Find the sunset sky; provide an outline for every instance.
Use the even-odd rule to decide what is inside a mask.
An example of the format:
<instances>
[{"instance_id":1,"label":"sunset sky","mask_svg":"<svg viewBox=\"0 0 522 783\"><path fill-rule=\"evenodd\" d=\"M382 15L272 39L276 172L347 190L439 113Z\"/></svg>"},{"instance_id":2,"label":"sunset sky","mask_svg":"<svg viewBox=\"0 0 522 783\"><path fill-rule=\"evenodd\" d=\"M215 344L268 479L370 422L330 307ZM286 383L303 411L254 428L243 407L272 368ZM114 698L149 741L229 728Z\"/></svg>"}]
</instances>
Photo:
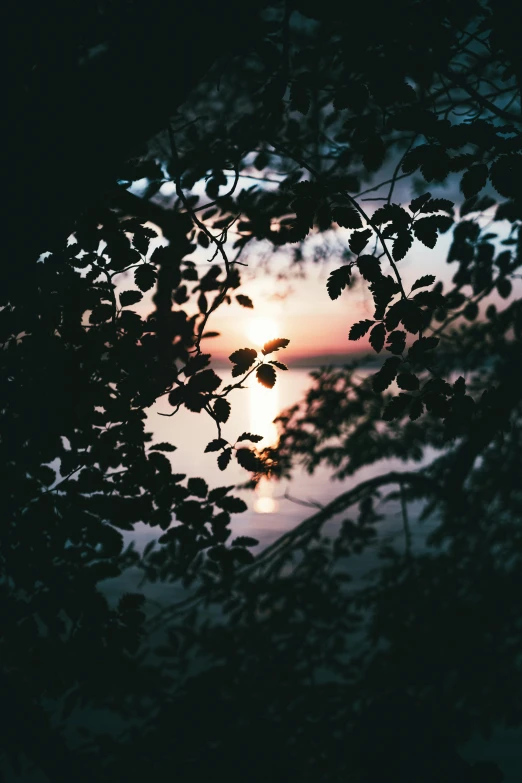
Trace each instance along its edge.
<instances>
[{"instance_id":1,"label":"sunset sky","mask_svg":"<svg viewBox=\"0 0 522 783\"><path fill-rule=\"evenodd\" d=\"M373 317L373 301L366 282L358 280L350 290L345 290L336 301L330 300L326 287L327 275L343 263L339 253L334 251L328 260L317 263L305 260L301 266L303 276L290 275L287 279L278 279L279 273L289 271L289 259L285 251L270 247L265 243L244 256L249 265L241 268L242 284L240 288L232 292L232 305L223 304L210 318L206 331L220 332L220 336L203 341L203 349L211 353L218 362L227 361L231 352L240 347L254 347L273 337L287 337L291 343L280 358L286 362L310 361L313 357L344 357L369 350L368 335L355 343L348 340L348 332L355 321ZM451 240L451 231L439 237L435 250L430 250L416 240L406 256L398 265L407 291L418 277L430 273L443 282L446 291L458 266L445 261ZM202 275L215 251L198 247L189 258L195 262ZM136 309L143 315L149 314L152 308L152 291L147 293ZM399 203L407 204L412 196L400 182L395 195ZM248 295L254 303L254 310L240 306L235 299L236 294ZM337 229L336 235L341 247L347 242L351 232L345 229ZM455 199L451 184L440 188L441 195ZM269 274L255 259L269 256ZM120 282L119 288L123 290L133 283L130 277ZM381 263L384 274L392 273L389 264L383 259ZM365 207L370 214L380 205L377 201ZM491 214L484 213L482 220L489 223L495 212L490 210ZM496 223L493 230L502 232L502 224ZM321 237L313 237L310 244L321 242ZM505 303L496 296L500 308ZM164 241L160 237L151 246Z\"/></svg>"}]
</instances>

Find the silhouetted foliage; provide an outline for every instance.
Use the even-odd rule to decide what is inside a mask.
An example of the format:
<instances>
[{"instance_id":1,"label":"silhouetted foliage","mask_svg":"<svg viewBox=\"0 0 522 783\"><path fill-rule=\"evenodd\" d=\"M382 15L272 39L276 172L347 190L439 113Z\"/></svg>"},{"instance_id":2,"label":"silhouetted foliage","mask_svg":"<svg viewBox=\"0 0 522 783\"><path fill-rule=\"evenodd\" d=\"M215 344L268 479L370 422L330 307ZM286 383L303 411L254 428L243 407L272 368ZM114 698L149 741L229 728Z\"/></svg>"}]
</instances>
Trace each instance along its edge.
<instances>
[{"instance_id":1,"label":"silhouetted foliage","mask_svg":"<svg viewBox=\"0 0 522 783\"><path fill-rule=\"evenodd\" d=\"M465 762L456 748L478 732L522 726L521 629L522 520L521 457L522 313L520 290L522 199L520 9L503 2L402 0L344 10L334 1L184 6L175 20L167 3L84 3L72 10L53 5L64 17L64 34L47 7L29 19L14 8L8 161L5 281L0 295L2 504L0 677L4 718L2 776L26 781L202 780L227 774L229 780L412 781L501 781L497 764ZM348 298L354 284L368 289L373 300L373 318L347 322L347 341L358 341L373 359L316 371L305 399L279 416L279 442L261 450L257 433L229 433L231 401L250 375L270 390L288 366L274 357L290 343L280 336L258 349L241 345L229 357L233 381L227 385L211 365L212 314L233 301L256 308L241 288L241 268L263 245L298 264L316 240L338 264L325 283L330 299ZM173 417L182 407L211 419L208 446L224 475L233 458L246 472L247 486L327 465L339 480L391 457L421 466L362 479L257 555L252 536L231 537L231 516L247 510L232 486L210 487L202 477L174 473L169 454L185 444L153 441L146 424L154 403L164 396ZM101 587L125 572L186 588L186 599L159 608L138 591L109 602ZM407 254L437 252L446 233L454 279L445 286L424 264L408 291L404 282ZM127 541L139 522L158 533L141 553ZM389 509L400 511L401 528L393 539L379 525ZM358 579L364 556L374 569ZM427 526L413 529L411 512Z\"/></svg>"}]
</instances>

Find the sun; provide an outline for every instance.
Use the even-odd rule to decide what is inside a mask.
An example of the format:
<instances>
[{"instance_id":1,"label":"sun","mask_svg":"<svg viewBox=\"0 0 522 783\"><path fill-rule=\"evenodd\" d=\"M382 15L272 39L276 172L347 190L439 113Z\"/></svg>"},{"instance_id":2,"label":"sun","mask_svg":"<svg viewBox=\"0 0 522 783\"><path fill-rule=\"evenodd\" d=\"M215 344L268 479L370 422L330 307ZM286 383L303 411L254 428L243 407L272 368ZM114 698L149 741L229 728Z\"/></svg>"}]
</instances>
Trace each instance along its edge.
<instances>
[{"instance_id":1,"label":"sun","mask_svg":"<svg viewBox=\"0 0 522 783\"><path fill-rule=\"evenodd\" d=\"M246 333L247 337L255 346L262 347L267 341L280 336L279 332L280 328L277 322L273 319L269 317L255 317L247 323Z\"/></svg>"}]
</instances>

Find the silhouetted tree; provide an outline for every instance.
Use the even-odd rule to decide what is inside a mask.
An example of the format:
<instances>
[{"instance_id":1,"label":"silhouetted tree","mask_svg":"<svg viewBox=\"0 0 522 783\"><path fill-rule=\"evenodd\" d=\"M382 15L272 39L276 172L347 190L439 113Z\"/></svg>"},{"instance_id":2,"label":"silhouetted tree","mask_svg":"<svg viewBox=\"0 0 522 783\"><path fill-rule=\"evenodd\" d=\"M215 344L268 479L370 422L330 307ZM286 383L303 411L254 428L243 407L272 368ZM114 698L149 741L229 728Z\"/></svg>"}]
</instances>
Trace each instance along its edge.
<instances>
[{"instance_id":1,"label":"silhouetted tree","mask_svg":"<svg viewBox=\"0 0 522 783\"><path fill-rule=\"evenodd\" d=\"M51 781L161 779L200 780L225 772L233 779L337 780L501 780L495 764L469 766L454 749L476 731L522 724L519 599L521 583L520 411L522 310L516 287L520 276L522 202L520 12L506 3L397 0L381 8L360 5L349 18L333 1L183 6L175 18L169 5L157 2L54 4L41 9L12 8L10 138L6 146L7 270L0 303L3 531L1 545L1 680L6 770L28 781L39 773ZM289 340L273 339L260 351L242 345L230 355L234 383L224 387L206 348L214 311L235 297L246 308L254 304L238 291L250 251L265 243L299 262L311 236L336 244L340 266L328 277L327 292L335 300L357 280L372 291L374 318L348 324L350 341L369 335L370 349L388 357L362 381L354 366L318 370L305 400L281 416L278 444L258 452L256 433L228 433L229 398L250 374L270 389L285 366L277 357ZM437 456L416 471L382 473L340 495L254 558L249 536L230 541L230 517L247 507L229 486L209 488L203 478L174 474L167 455L175 444L153 442L145 427L146 410L164 394L175 413L183 406L212 419L207 451L215 453L221 471L234 459L250 474L250 487L263 476L286 477L297 463L311 471L326 463L340 479L389 456L419 462L434 448ZM142 594L125 594L113 608L99 590L99 582L137 566L147 580L183 581L193 594L153 615ZM448 259L458 267L447 290L427 269L406 287L400 263L417 242L433 250L441 233L453 232ZM139 554L122 539L140 521L160 530L158 543ZM389 542L379 530L385 500L401 510L403 539ZM373 577L363 584L349 577L362 552L376 555ZM433 522L423 546L416 546L408 513L409 507ZM151 312L144 319L131 308L154 290ZM208 268L190 260L197 246L208 250ZM109 710L109 730L96 731L97 720ZM201 620L199 607L214 613L212 622Z\"/></svg>"}]
</instances>

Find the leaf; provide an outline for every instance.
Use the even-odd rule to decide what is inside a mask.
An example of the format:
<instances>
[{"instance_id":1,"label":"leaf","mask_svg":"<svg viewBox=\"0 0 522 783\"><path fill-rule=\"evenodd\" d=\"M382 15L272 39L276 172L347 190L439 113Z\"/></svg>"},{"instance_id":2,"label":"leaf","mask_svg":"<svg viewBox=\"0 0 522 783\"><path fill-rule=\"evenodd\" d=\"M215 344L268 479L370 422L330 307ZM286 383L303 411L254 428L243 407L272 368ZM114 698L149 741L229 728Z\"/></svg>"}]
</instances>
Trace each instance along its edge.
<instances>
[{"instance_id":1,"label":"leaf","mask_svg":"<svg viewBox=\"0 0 522 783\"><path fill-rule=\"evenodd\" d=\"M424 275L415 281L412 286L411 291L431 285L435 280L435 275Z\"/></svg>"},{"instance_id":2,"label":"leaf","mask_svg":"<svg viewBox=\"0 0 522 783\"><path fill-rule=\"evenodd\" d=\"M177 447L169 443L165 442L161 442L161 443L150 446L150 450L154 450L166 452L171 452L176 451Z\"/></svg>"},{"instance_id":3,"label":"leaf","mask_svg":"<svg viewBox=\"0 0 522 783\"><path fill-rule=\"evenodd\" d=\"M361 231L355 231L351 236L349 242L349 248L355 255L359 255L363 251L372 235L371 229L365 229ZM335 296L330 298L336 298Z\"/></svg>"},{"instance_id":4,"label":"leaf","mask_svg":"<svg viewBox=\"0 0 522 783\"><path fill-rule=\"evenodd\" d=\"M423 414L424 406L421 397L414 397L410 405L409 412L409 417L412 421L417 419Z\"/></svg>"},{"instance_id":5,"label":"leaf","mask_svg":"<svg viewBox=\"0 0 522 783\"><path fill-rule=\"evenodd\" d=\"M396 223L398 227L407 227L410 223L411 218L401 206L397 204L387 204L376 210L372 217L372 224L379 226L386 223L391 222Z\"/></svg>"},{"instance_id":6,"label":"leaf","mask_svg":"<svg viewBox=\"0 0 522 783\"><path fill-rule=\"evenodd\" d=\"M205 449L205 453L218 451L227 446L227 441L221 438L212 440L208 443Z\"/></svg>"},{"instance_id":7,"label":"leaf","mask_svg":"<svg viewBox=\"0 0 522 783\"><path fill-rule=\"evenodd\" d=\"M400 231L393 244L392 253L393 259L396 261L402 260L410 249L413 242L413 237L411 231Z\"/></svg>"},{"instance_id":8,"label":"leaf","mask_svg":"<svg viewBox=\"0 0 522 783\"><path fill-rule=\"evenodd\" d=\"M503 299L507 299L510 295L512 290L512 285L509 279L505 278L499 278L496 283L496 287L499 294Z\"/></svg>"},{"instance_id":9,"label":"leaf","mask_svg":"<svg viewBox=\"0 0 522 783\"><path fill-rule=\"evenodd\" d=\"M386 332L384 323L379 323L371 330L369 341L374 350L378 353L382 350L384 344Z\"/></svg>"},{"instance_id":10,"label":"leaf","mask_svg":"<svg viewBox=\"0 0 522 783\"><path fill-rule=\"evenodd\" d=\"M388 331L393 331L402 322L408 331L413 331L406 326L405 320L411 323L413 314L414 312L419 320L420 318L420 312L418 306L408 299L401 299L390 307L386 315L386 327Z\"/></svg>"},{"instance_id":11,"label":"leaf","mask_svg":"<svg viewBox=\"0 0 522 783\"><path fill-rule=\"evenodd\" d=\"M429 149L428 145L423 144L414 148L408 152L407 152L402 161L401 166L402 171L407 174L413 173L418 168L419 168L425 157Z\"/></svg>"},{"instance_id":12,"label":"leaf","mask_svg":"<svg viewBox=\"0 0 522 783\"><path fill-rule=\"evenodd\" d=\"M414 374L405 372L406 373L400 373L397 377L397 383L400 388L409 391L413 391L419 389L419 380Z\"/></svg>"},{"instance_id":13,"label":"leaf","mask_svg":"<svg viewBox=\"0 0 522 783\"><path fill-rule=\"evenodd\" d=\"M327 282L327 290L330 297L333 300L337 299L341 294L342 290L349 284L351 273L351 265L346 265L331 272Z\"/></svg>"},{"instance_id":14,"label":"leaf","mask_svg":"<svg viewBox=\"0 0 522 783\"><path fill-rule=\"evenodd\" d=\"M188 388L191 392L201 393L204 392L210 393L216 390L221 385L222 381L216 373L211 369L205 369L189 377Z\"/></svg>"},{"instance_id":15,"label":"leaf","mask_svg":"<svg viewBox=\"0 0 522 783\"><path fill-rule=\"evenodd\" d=\"M245 432L238 437L237 442L239 442L247 440L255 443L259 442L264 439L262 435L256 435L251 433Z\"/></svg>"},{"instance_id":16,"label":"leaf","mask_svg":"<svg viewBox=\"0 0 522 783\"><path fill-rule=\"evenodd\" d=\"M469 302L465 307L463 313L464 316L467 320L472 321L476 319L478 315L479 311L478 306L476 302Z\"/></svg>"},{"instance_id":17,"label":"leaf","mask_svg":"<svg viewBox=\"0 0 522 783\"><path fill-rule=\"evenodd\" d=\"M229 513L241 513L247 510L247 506L245 502L241 499L237 497L225 495L224 497L220 498L215 501L216 505L221 508L225 511Z\"/></svg>"},{"instance_id":18,"label":"leaf","mask_svg":"<svg viewBox=\"0 0 522 783\"><path fill-rule=\"evenodd\" d=\"M191 495L202 498L206 498L208 490L208 486L205 480L201 478L189 478L187 483L187 487Z\"/></svg>"},{"instance_id":19,"label":"leaf","mask_svg":"<svg viewBox=\"0 0 522 783\"><path fill-rule=\"evenodd\" d=\"M239 294L236 297L237 302L243 307L248 308L253 308L254 306L252 300L247 296Z\"/></svg>"},{"instance_id":20,"label":"leaf","mask_svg":"<svg viewBox=\"0 0 522 783\"><path fill-rule=\"evenodd\" d=\"M228 551L231 552L233 559L242 565L249 565L255 561L254 555L248 550L243 548L238 547L234 547Z\"/></svg>"},{"instance_id":21,"label":"leaf","mask_svg":"<svg viewBox=\"0 0 522 783\"><path fill-rule=\"evenodd\" d=\"M193 375L197 372L202 369L209 364L211 356L210 354L198 354L197 356L191 357L183 369L184 373L187 377Z\"/></svg>"},{"instance_id":22,"label":"leaf","mask_svg":"<svg viewBox=\"0 0 522 783\"><path fill-rule=\"evenodd\" d=\"M488 167L484 164L478 164L473 166L465 172L461 180L460 188L465 197L468 198L478 193L486 184L488 176Z\"/></svg>"},{"instance_id":23,"label":"leaf","mask_svg":"<svg viewBox=\"0 0 522 783\"><path fill-rule=\"evenodd\" d=\"M357 261L357 265L361 274L366 281L373 282L382 276L379 258L368 255L360 255Z\"/></svg>"},{"instance_id":24,"label":"leaf","mask_svg":"<svg viewBox=\"0 0 522 783\"><path fill-rule=\"evenodd\" d=\"M372 386L375 392L382 392L392 383L396 376L398 368L402 360L396 356L386 359L380 370L372 377Z\"/></svg>"},{"instance_id":25,"label":"leaf","mask_svg":"<svg viewBox=\"0 0 522 783\"><path fill-rule=\"evenodd\" d=\"M443 147L439 145L430 145L425 152L421 165L421 172L423 177L428 181L441 181L445 179L450 170L450 159Z\"/></svg>"},{"instance_id":26,"label":"leaf","mask_svg":"<svg viewBox=\"0 0 522 783\"><path fill-rule=\"evenodd\" d=\"M234 489L234 485L225 486L217 487L211 490L208 495L208 501L212 503L227 494L230 490Z\"/></svg>"},{"instance_id":27,"label":"leaf","mask_svg":"<svg viewBox=\"0 0 522 783\"><path fill-rule=\"evenodd\" d=\"M231 460L232 452L230 448L227 448L220 454L217 460L218 467L221 471L225 470Z\"/></svg>"},{"instance_id":28,"label":"leaf","mask_svg":"<svg viewBox=\"0 0 522 783\"><path fill-rule=\"evenodd\" d=\"M403 331L392 331L388 336L387 343L387 350L394 354L402 354L405 349L406 337L406 333Z\"/></svg>"},{"instance_id":29,"label":"leaf","mask_svg":"<svg viewBox=\"0 0 522 783\"><path fill-rule=\"evenodd\" d=\"M155 267L150 264L142 264L137 267L134 272L134 280L139 289L144 292L154 287L157 275Z\"/></svg>"},{"instance_id":30,"label":"leaf","mask_svg":"<svg viewBox=\"0 0 522 783\"><path fill-rule=\"evenodd\" d=\"M440 211L444 211L452 215L454 211L454 202L447 199L441 198L429 199L425 204L423 204L420 210L422 213L426 213Z\"/></svg>"},{"instance_id":31,"label":"leaf","mask_svg":"<svg viewBox=\"0 0 522 783\"><path fill-rule=\"evenodd\" d=\"M357 229L362 227L362 222L360 214L358 213L356 209L348 206L343 206L341 207L335 207L332 212L333 219L339 226L351 229Z\"/></svg>"},{"instance_id":32,"label":"leaf","mask_svg":"<svg viewBox=\"0 0 522 783\"><path fill-rule=\"evenodd\" d=\"M437 240L437 227L433 223L432 218L428 217L416 221L413 225L413 230L415 235L423 244L431 249L435 247Z\"/></svg>"},{"instance_id":33,"label":"leaf","mask_svg":"<svg viewBox=\"0 0 522 783\"><path fill-rule=\"evenodd\" d=\"M520 183L522 180L522 155L518 154L501 155L492 165L489 176L494 187L503 197L516 199L519 198L520 190Z\"/></svg>"},{"instance_id":34,"label":"leaf","mask_svg":"<svg viewBox=\"0 0 522 783\"><path fill-rule=\"evenodd\" d=\"M210 240L206 232L202 231L198 232L198 236L197 240L199 245L205 249L209 247L210 241Z\"/></svg>"},{"instance_id":35,"label":"leaf","mask_svg":"<svg viewBox=\"0 0 522 783\"><path fill-rule=\"evenodd\" d=\"M365 168L369 171L375 171L380 168L385 156L386 149L383 140L378 134L374 134L362 144L362 158Z\"/></svg>"},{"instance_id":36,"label":"leaf","mask_svg":"<svg viewBox=\"0 0 522 783\"><path fill-rule=\"evenodd\" d=\"M201 292L198 298L197 303L198 308L200 312L204 314L207 312L208 308L208 303L207 298L203 292Z\"/></svg>"},{"instance_id":37,"label":"leaf","mask_svg":"<svg viewBox=\"0 0 522 783\"><path fill-rule=\"evenodd\" d=\"M110 319L113 315L113 306L108 304L98 304L92 311L89 317L89 322L92 324L99 324L105 322Z\"/></svg>"},{"instance_id":38,"label":"leaf","mask_svg":"<svg viewBox=\"0 0 522 783\"><path fill-rule=\"evenodd\" d=\"M282 348L286 348L291 340L284 338L275 338L265 343L263 347L262 352L265 356Z\"/></svg>"},{"instance_id":39,"label":"leaf","mask_svg":"<svg viewBox=\"0 0 522 783\"><path fill-rule=\"evenodd\" d=\"M225 423L228 419L230 414L231 408L230 403L225 399L220 397L215 400L213 408L215 416L219 422Z\"/></svg>"},{"instance_id":40,"label":"leaf","mask_svg":"<svg viewBox=\"0 0 522 783\"><path fill-rule=\"evenodd\" d=\"M431 199L431 194L432 193L428 192L419 196L411 201L409 208L412 213L415 213L420 210L423 206L425 204Z\"/></svg>"},{"instance_id":41,"label":"leaf","mask_svg":"<svg viewBox=\"0 0 522 783\"><path fill-rule=\"evenodd\" d=\"M383 413L383 420L390 421L399 418L405 413L413 398L409 395L401 393L396 397L392 398L386 407Z\"/></svg>"},{"instance_id":42,"label":"leaf","mask_svg":"<svg viewBox=\"0 0 522 783\"><path fill-rule=\"evenodd\" d=\"M379 321L383 319L387 307L394 295L400 291L399 286L390 275L379 277L369 287L373 297L375 305L374 319Z\"/></svg>"},{"instance_id":43,"label":"leaf","mask_svg":"<svg viewBox=\"0 0 522 783\"><path fill-rule=\"evenodd\" d=\"M235 365L232 371L234 377L247 371L257 359L257 351L250 348L244 348L242 349L238 349L229 356L230 361Z\"/></svg>"},{"instance_id":44,"label":"leaf","mask_svg":"<svg viewBox=\"0 0 522 783\"><path fill-rule=\"evenodd\" d=\"M245 536L239 536L231 542L231 546L239 546L248 547L255 546L259 544L258 540L251 537Z\"/></svg>"},{"instance_id":45,"label":"leaf","mask_svg":"<svg viewBox=\"0 0 522 783\"><path fill-rule=\"evenodd\" d=\"M139 291L131 290L127 290L123 291L119 294L120 304L123 307L134 304L142 300L142 293Z\"/></svg>"},{"instance_id":46,"label":"leaf","mask_svg":"<svg viewBox=\"0 0 522 783\"><path fill-rule=\"evenodd\" d=\"M364 336L368 331L373 324L375 324L373 320L366 319L360 321L353 324L350 330L348 338L350 340L357 340Z\"/></svg>"},{"instance_id":47,"label":"leaf","mask_svg":"<svg viewBox=\"0 0 522 783\"><path fill-rule=\"evenodd\" d=\"M288 369L287 365L281 362L274 360L272 360L269 362L279 369L285 371L289 370Z\"/></svg>"},{"instance_id":48,"label":"leaf","mask_svg":"<svg viewBox=\"0 0 522 783\"><path fill-rule=\"evenodd\" d=\"M422 337L415 341L411 346L408 352L408 358L412 361L423 361L424 353L429 350L433 350L439 343L439 338L433 337Z\"/></svg>"},{"instance_id":49,"label":"leaf","mask_svg":"<svg viewBox=\"0 0 522 783\"><path fill-rule=\"evenodd\" d=\"M276 382L276 374L275 370L271 364L261 364L256 368L256 373L257 379L259 383L267 388L273 388Z\"/></svg>"},{"instance_id":50,"label":"leaf","mask_svg":"<svg viewBox=\"0 0 522 783\"><path fill-rule=\"evenodd\" d=\"M240 466L252 472L257 472L262 468L262 464L259 458L253 450L246 448L241 448L236 450L236 457Z\"/></svg>"}]
</instances>

